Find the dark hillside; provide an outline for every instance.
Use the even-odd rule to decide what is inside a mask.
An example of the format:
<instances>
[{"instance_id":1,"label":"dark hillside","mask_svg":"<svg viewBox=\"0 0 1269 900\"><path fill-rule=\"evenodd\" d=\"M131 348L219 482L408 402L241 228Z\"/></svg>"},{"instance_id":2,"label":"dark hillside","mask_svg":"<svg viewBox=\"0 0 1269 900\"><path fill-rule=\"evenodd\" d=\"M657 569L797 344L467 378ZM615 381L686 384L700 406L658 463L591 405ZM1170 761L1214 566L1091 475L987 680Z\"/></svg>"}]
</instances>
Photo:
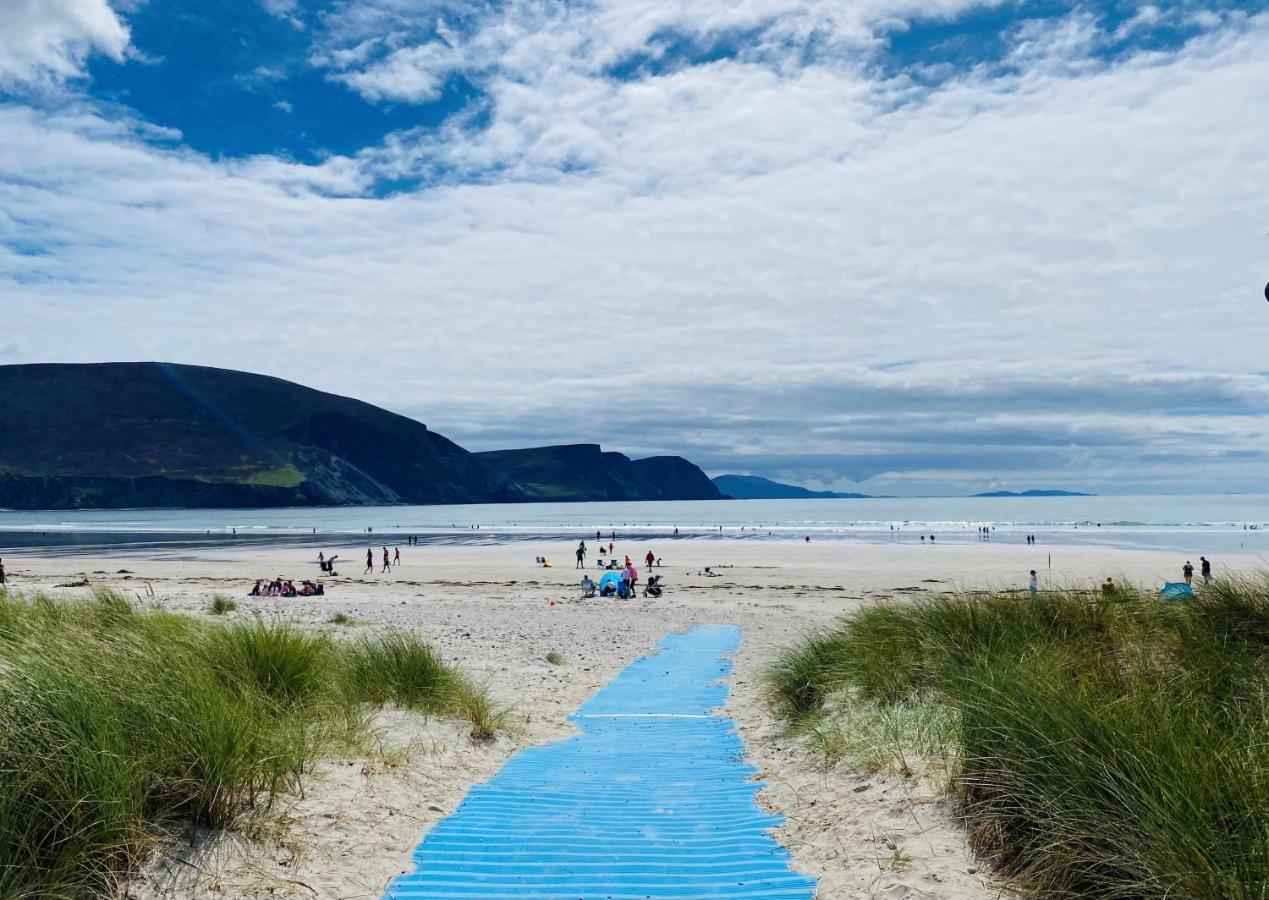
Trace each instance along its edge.
<instances>
[{"instance_id":1,"label":"dark hillside","mask_svg":"<svg viewBox=\"0 0 1269 900\"><path fill-rule=\"evenodd\" d=\"M163 506L250 506L391 503L472 503L526 499L516 486L457 445L418 422L356 400L317 391L276 378L222 369L147 362L76 365L56 364L0 366L0 506L28 508Z\"/></svg>"}]
</instances>

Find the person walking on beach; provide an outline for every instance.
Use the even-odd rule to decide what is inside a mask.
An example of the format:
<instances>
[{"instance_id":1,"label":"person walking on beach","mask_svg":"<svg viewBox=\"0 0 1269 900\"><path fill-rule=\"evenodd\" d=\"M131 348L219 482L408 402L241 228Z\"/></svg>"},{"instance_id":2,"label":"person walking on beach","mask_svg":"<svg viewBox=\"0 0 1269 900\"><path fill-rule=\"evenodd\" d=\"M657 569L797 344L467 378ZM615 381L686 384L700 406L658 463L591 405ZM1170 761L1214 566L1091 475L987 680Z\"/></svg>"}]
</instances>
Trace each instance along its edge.
<instances>
[{"instance_id":1,"label":"person walking on beach","mask_svg":"<svg viewBox=\"0 0 1269 900\"><path fill-rule=\"evenodd\" d=\"M1183 567L1183 574L1184 580L1187 585L1192 585L1192 581L1194 572L1194 568L1191 562L1188 559Z\"/></svg>"},{"instance_id":2,"label":"person walking on beach","mask_svg":"<svg viewBox=\"0 0 1269 900\"><path fill-rule=\"evenodd\" d=\"M575 553L576 559L576 563L575 568L584 568L585 558L587 552L585 542L581 541Z\"/></svg>"},{"instance_id":3,"label":"person walking on beach","mask_svg":"<svg viewBox=\"0 0 1269 900\"><path fill-rule=\"evenodd\" d=\"M612 540L608 544L608 551L610 556L613 555L614 546L615 546Z\"/></svg>"},{"instance_id":4,"label":"person walking on beach","mask_svg":"<svg viewBox=\"0 0 1269 900\"><path fill-rule=\"evenodd\" d=\"M1212 577L1211 563L1205 557L1201 556L1200 558L1201 564L1201 574L1205 585L1210 585Z\"/></svg>"},{"instance_id":5,"label":"person walking on beach","mask_svg":"<svg viewBox=\"0 0 1269 900\"><path fill-rule=\"evenodd\" d=\"M366 556L366 568L363 574L372 574L374 569L373 558L373 553L371 548L368 548Z\"/></svg>"},{"instance_id":6,"label":"person walking on beach","mask_svg":"<svg viewBox=\"0 0 1269 900\"><path fill-rule=\"evenodd\" d=\"M656 557L650 549L645 556L646 565L649 570L653 568Z\"/></svg>"},{"instance_id":7,"label":"person walking on beach","mask_svg":"<svg viewBox=\"0 0 1269 900\"><path fill-rule=\"evenodd\" d=\"M400 564L400 558L399 547L394 547L393 562L394 566Z\"/></svg>"},{"instance_id":8,"label":"person walking on beach","mask_svg":"<svg viewBox=\"0 0 1269 900\"><path fill-rule=\"evenodd\" d=\"M1033 599L1037 596L1038 590L1038 578L1036 570L1030 570L1028 584L1028 588L1030 595Z\"/></svg>"},{"instance_id":9,"label":"person walking on beach","mask_svg":"<svg viewBox=\"0 0 1269 900\"><path fill-rule=\"evenodd\" d=\"M385 545L382 549L383 566L381 572L391 572L391 564L388 550Z\"/></svg>"}]
</instances>

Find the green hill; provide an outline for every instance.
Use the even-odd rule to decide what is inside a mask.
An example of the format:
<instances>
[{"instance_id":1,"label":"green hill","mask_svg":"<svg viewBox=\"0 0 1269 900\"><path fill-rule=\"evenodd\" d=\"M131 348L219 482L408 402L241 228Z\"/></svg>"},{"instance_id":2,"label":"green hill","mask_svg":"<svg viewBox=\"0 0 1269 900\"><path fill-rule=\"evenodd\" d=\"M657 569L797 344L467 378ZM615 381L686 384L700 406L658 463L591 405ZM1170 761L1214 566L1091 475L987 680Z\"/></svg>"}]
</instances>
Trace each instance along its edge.
<instances>
[{"instance_id":1,"label":"green hill","mask_svg":"<svg viewBox=\"0 0 1269 900\"><path fill-rule=\"evenodd\" d=\"M279 505L404 503L462 503L526 499L523 491L465 450L416 421L353 399L327 394L275 378L222 369L157 363L0 366L0 505L13 508L274 506Z\"/></svg>"}]
</instances>

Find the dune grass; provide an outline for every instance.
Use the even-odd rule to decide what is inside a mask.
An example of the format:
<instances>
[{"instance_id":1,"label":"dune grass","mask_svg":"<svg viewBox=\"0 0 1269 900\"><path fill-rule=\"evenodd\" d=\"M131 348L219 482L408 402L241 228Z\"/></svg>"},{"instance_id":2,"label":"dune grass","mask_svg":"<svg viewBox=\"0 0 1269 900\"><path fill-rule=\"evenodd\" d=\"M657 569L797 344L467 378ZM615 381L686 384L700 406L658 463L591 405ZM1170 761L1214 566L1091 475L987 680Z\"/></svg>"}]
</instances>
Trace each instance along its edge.
<instances>
[{"instance_id":1,"label":"dune grass","mask_svg":"<svg viewBox=\"0 0 1269 900\"><path fill-rule=\"evenodd\" d=\"M251 811L265 808L280 792L292 790L317 759L369 746L372 708L387 704L470 720L473 737L488 738L500 725L485 693L443 662L413 634L389 632L342 641L283 622L225 623L136 608L121 595L99 589L89 601L57 602L38 596L27 600L0 593L0 898L77 898L109 894L146 852L159 828L182 821L227 828Z\"/></svg>"},{"instance_id":2,"label":"dune grass","mask_svg":"<svg viewBox=\"0 0 1269 900\"><path fill-rule=\"evenodd\" d=\"M209 610L213 615L223 615L236 610L237 606L235 601L222 595L215 595L210 605Z\"/></svg>"},{"instance_id":3,"label":"dune grass","mask_svg":"<svg viewBox=\"0 0 1269 900\"><path fill-rule=\"evenodd\" d=\"M551 665L558 666L564 664L565 660L564 656L558 651L553 649L546 654L544 658L547 663Z\"/></svg>"},{"instance_id":4,"label":"dune grass","mask_svg":"<svg viewBox=\"0 0 1269 900\"><path fill-rule=\"evenodd\" d=\"M879 731L892 755L939 753L939 732L911 728L941 710L950 749L950 786L961 802L975 847L1024 890L1043 898L1195 898L1199 900L1266 900L1269 896L1269 580L1218 581L1182 607L1127 588L1112 597L1074 590L1021 599L1011 595L975 594L872 607L786 651L768 674L772 698L785 716L809 732L828 758L868 759L868 736L887 715L892 725Z\"/></svg>"}]
</instances>

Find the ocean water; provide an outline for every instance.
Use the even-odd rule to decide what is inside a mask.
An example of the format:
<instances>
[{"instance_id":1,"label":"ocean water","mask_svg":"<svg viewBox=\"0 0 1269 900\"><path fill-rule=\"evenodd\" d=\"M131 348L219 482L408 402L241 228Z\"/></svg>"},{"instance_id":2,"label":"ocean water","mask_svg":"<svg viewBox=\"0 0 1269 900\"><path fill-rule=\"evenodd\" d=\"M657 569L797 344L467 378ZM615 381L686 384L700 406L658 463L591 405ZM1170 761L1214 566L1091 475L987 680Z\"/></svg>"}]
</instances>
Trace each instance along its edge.
<instances>
[{"instance_id":1,"label":"ocean water","mask_svg":"<svg viewBox=\"0 0 1269 900\"><path fill-rule=\"evenodd\" d=\"M1088 544L1176 550L1187 553L1269 553L1269 494L1229 495L1018 498L927 498L568 503L258 509L23 511L0 511L0 549L44 548L200 546L228 543L364 543L368 528L376 541L392 543L414 534L425 543L483 543L560 538L594 538L595 534L666 539L678 539L827 540L865 542L917 542L921 534L941 542L982 541L978 528L991 527L990 542L1023 542L1029 533L1045 544Z\"/></svg>"}]
</instances>

